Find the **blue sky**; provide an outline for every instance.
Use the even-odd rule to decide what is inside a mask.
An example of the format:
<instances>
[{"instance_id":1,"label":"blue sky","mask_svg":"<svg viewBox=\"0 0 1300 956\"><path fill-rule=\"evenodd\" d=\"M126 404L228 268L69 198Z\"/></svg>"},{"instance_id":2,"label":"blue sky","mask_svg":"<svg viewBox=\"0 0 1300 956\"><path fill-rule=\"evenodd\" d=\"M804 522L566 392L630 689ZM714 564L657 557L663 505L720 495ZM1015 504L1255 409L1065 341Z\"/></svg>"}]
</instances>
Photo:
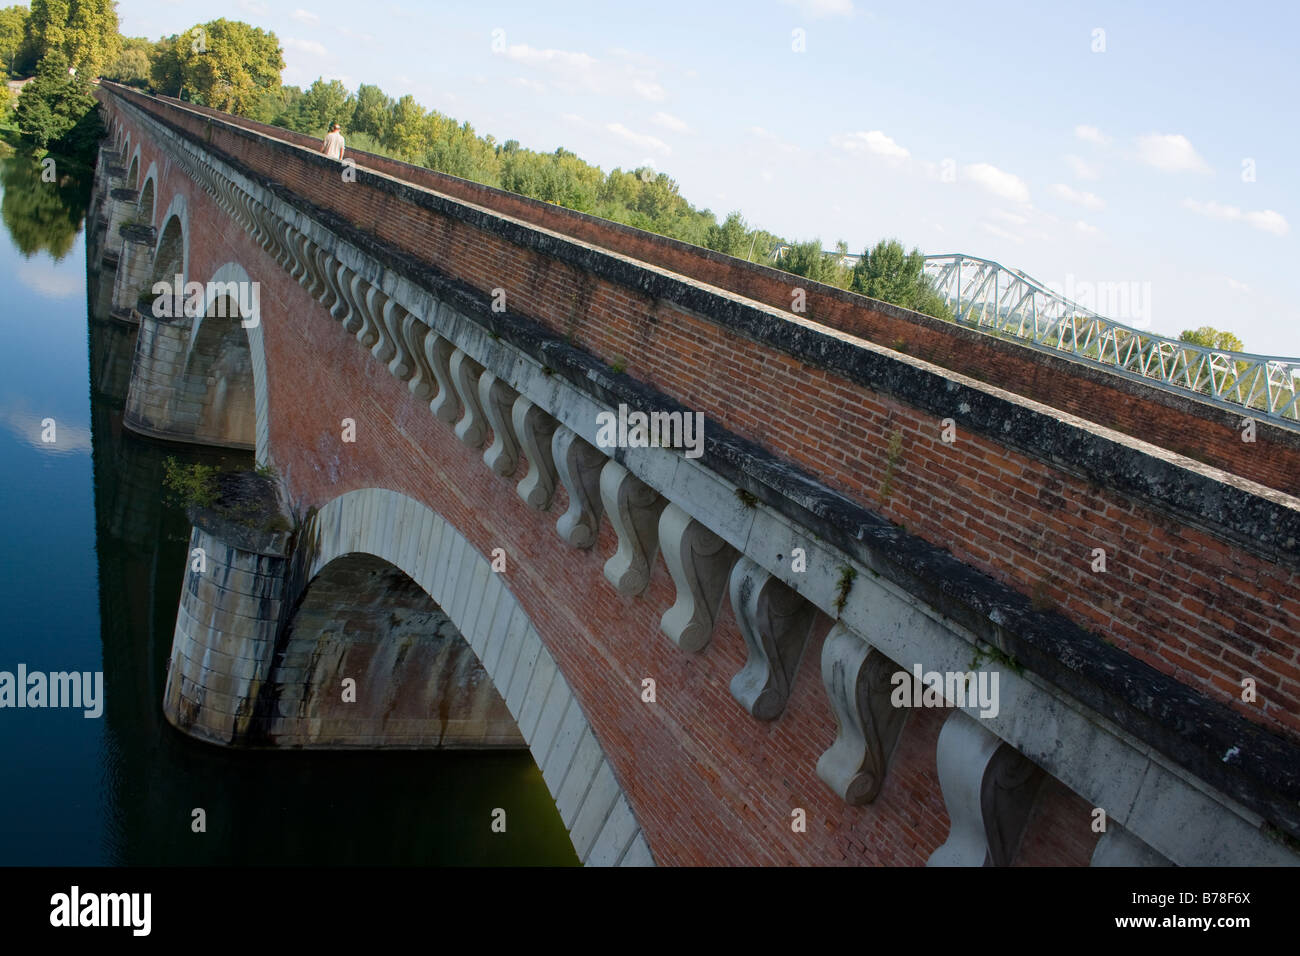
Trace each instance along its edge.
<instances>
[{"instance_id":1,"label":"blue sky","mask_svg":"<svg viewBox=\"0 0 1300 956\"><path fill-rule=\"evenodd\" d=\"M1252 352L1300 357L1300 299L1294 291L1300 223L1300 5L1199 3L998 3L875 4L859 0L768 0L600 4L595 2L473 3L119 0L122 32L154 39L224 15L273 30L285 48L284 82L306 86L318 76L378 84L391 95L407 94L484 132L546 151L561 145L605 169L649 163L675 177L685 198L720 215L739 208L751 223L795 239L846 240L853 252L886 236L933 253L958 251L998 260L1061 288L1128 282L1141 291L1130 314L1113 317L1168 334L1205 323L1237 332Z\"/></svg>"}]
</instances>

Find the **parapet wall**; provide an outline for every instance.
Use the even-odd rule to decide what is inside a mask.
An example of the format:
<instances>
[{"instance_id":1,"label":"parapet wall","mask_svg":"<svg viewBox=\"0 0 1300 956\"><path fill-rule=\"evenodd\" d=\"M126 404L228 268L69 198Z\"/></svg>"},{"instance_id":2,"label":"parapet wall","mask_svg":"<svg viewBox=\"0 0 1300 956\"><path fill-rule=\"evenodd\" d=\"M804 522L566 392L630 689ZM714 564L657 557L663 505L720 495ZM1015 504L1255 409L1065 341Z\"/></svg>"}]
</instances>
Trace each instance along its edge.
<instances>
[{"instance_id":1,"label":"parapet wall","mask_svg":"<svg viewBox=\"0 0 1300 956\"><path fill-rule=\"evenodd\" d=\"M880 344L1210 465L1291 494L1300 494L1300 433L1257 421L1255 443L1243 450L1242 415L1059 356L996 338L987 334L666 237L372 153L349 149L347 155L364 168L635 259L789 313L795 288L803 289L806 308L800 318ZM322 142L314 137L166 97L145 98L158 105L172 103L187 113L210 116L226 125L268 136L318 154ZM366 229L380 220L372 212L352 221ZM342 209L310 192L303 194L327 208ZM186 127L197 133L204 126L191 120ZM164 111L173 120L178 111Z\"/></svg>"}]
</instances>

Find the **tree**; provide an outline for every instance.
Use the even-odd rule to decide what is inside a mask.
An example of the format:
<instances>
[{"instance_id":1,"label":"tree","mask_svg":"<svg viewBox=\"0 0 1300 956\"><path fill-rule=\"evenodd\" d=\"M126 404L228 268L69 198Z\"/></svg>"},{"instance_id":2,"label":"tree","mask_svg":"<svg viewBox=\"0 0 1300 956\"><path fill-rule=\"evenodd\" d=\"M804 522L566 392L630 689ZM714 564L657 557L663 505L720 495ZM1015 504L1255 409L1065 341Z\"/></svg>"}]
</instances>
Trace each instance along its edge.
<instances>
[{"instance_id":1,"label":"tree","mask_svg":"<svg viewBox=\"0 0 1300 956\"><path fill-rule=\"evenodd\" d=\"M1194 330L1184 330L1179 337L1181 341L1212 349L1224 351L1241 352L1245 351L1244 343L1232 333L1225 331L1221 331L1209 326L1203 326Z\"/></svg>"},{"instance_id":2,"label":"tree","mask_svg":"<svg viewBox=\"0 0 1300 956\"><path fill-rule=\"evenodd\" d=\"M96 100L89 94L88 83L67 73L61 57L57 54L42 59L36 78L25 86L19 98L15 112L18 127L22 135L43 150L56 143L62 143L65 152L79 154L93 148L93 142L101 128Z\"/></svg>"},{"instance_id":3,"label":"tree","mask_svg":"<svg viewBox=\"0 0 1300 956\"><path fill-rule=\"evenodd\" d=\"M145 38L123 38L120 53L114 62L104 69L103 77L132 86L147 87L151 77L152 55L156 45Z\"/></svg>"},{"instance_id":4,"label":"tree","mask_svg":"<svg viewBox=\"0 0 1300 956\"><path fill-rule=\"evenodd\" d=\"M160 92L184 99L188 97L209 107L245 116L259 105L264 92L278 87L284 64L281 47L275 34L239 21L230 21L222 18L193 27L185 33L162 40L152 71L154 82Z\"/></svg>"},{"instance_id":5,"label":"tree","mask_svg":"<svg viewBox=\"0 0 1300 956\"><path fill-rule=\"evenodd\" d=\"M290 85L261 90L253 107L245 114L256 121L288 127L297 101L303 96L303 92L299 87Z\"/></svg>"},{"instance_id":6,"label":"tree","mask_svg":"<svg viewBox=\"0 0 1300 956\"><path fill-rule=\"evenodd\" d=\"M416 102L413 96L407 94L400 98L391 108L386 126L386 134L383 142L400 156L409 161L426 155L432 146L429 127L425 120L426 110Z\"/></svg>"},{"instance_id":7,"label":"tree","mask_svg":"<svg viewBox=\"0 0 1300 956\"><path fill-rule=\"evenodd\" d=\"M98 77L106 67L117 60L121 46L115 0L32 0L28 31L38 55L42 60L54 57L63 69L73 68L78 76L88 81Z\"/></svg>"},{"instance_id":8,"label":"tree","mask_svg":"<svg viewBox=\"0 0 1300 956\"><path fill-rule=\"evenodd\" d=\"M740 212L732 210L721 225L714 224L707 229L705 245L709 249L740 258L746 258L750 253L752 246L751 234Z\"/></svg>"},{"instance_id":9,"label":"tree","mask_svg":"<svg viewBox=\"0 0 1300 956\"><path fill-rule=\"evenodd\" d=\"M924 256L915 247L909 255L897 240L881 240L873 249L865 251L852 271L851 286L852 291L944 319L952 320L951 311L924 274Z\"/></svg>"},{"instance_id":10,"label":"tree","mask_svg":"<svg viewBox=\"0 0 1300 956\"><path fill-rule=\"evenodd\" d=\"M393 106L393 100L384 94L378 86L365 84L361 84L358 89L351 124L351 132L366 134L382 142L386 135L388 118Z\"/></svg>"},{"instance_id":11,"label":"tree","mask_svg":"<svg viewBox=\"0 0 1300 956\"><path fill-rule=\"evenodd\" d=\"M0 10L0 63L10 76L18 76L17 68L20 56L28 45L27 30L30 12L26 6L10 6Z\"/></svg>"},{"instance_id":12,"label":"tree","mask_svg":"<svg viewBox=\"0 0 1300 956\"><path fill-rule=\"evenodd\" d=\"M849 284L850 274L846 268L841 265L841 257L847 254L847 245L839 242L840 252L828 255L823 250L821 240L815 239L810 241L792 245L778 263L778 267L784 270L824 284L844 288Z\"/></svg>"},{"instance_id":13,"label":"tree","mask_svg":"<svg viewBox=\"0 0 1300 956\"><path fill-rule=\"evenodd\" d=\"M332 122L339 122L346 132L350 127L356 101L344 85L338 80L325 81L319 77L284 114L288 127L300 132L316 134L325 133Z\"/></svg>"}]
</instances>

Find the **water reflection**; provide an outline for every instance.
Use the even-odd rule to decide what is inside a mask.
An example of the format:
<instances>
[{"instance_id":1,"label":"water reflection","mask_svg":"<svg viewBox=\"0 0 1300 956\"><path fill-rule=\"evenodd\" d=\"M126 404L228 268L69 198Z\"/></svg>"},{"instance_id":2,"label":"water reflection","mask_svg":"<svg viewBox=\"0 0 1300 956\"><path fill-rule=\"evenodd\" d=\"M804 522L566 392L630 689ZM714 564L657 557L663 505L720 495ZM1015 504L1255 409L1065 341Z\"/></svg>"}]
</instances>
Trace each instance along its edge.
<instances>
[{"instance_id":1,"label":"water reflection","mask_svg":"<svg viewBox=\"0 0 1300 956\"><path fill-rule=\"evenodd\" d=\"M527 753L324 753L231 751L200 744L172 729L161 716L161 700L190 528L184 513L163 494L163 461L249 464L249 457L146 440L123 428L122 419L137 329L98 306L112 274L98 275L98 262L78 262L90 177L72 187L40 182L40 167L27 156L0 157L3 215L13 244L0 247L0 323L10 345L0 359L0 523L0 601L9 612L9 628L0 631L0 664L21 661L42 669L104 670L106 704L102 720L35 711L0 714L0 761L13 785L0 788L0 864L228 864L232 863L575 864L576 858L538 770ZM92 454L51 455L39 439L43 418L57 418L58 445ZM60 280L46 287L20 281L16 266L36 261ZM60 283L85 281L85 300L58 295ZM507 810L507 833L490 832L492 810ZM206 833L195 833L191 824L196 807L206 811Z\"/></svg>"},{"instance_id":2,"label":"water reflection","mask_svg":"<svg viewBox=\"0 0 1300 956\"><path fill-rule=\"evenodd\" d=\"M90 172L72 163L49 156L50 162L39 162L28 154L20 152L0 163L0 184L3 188L3 200L0 204L0 213L13 243L25 257L40 251L46 252L58 263L73 249L84 222L90 195Z\"/></svg>"}]
</instances>

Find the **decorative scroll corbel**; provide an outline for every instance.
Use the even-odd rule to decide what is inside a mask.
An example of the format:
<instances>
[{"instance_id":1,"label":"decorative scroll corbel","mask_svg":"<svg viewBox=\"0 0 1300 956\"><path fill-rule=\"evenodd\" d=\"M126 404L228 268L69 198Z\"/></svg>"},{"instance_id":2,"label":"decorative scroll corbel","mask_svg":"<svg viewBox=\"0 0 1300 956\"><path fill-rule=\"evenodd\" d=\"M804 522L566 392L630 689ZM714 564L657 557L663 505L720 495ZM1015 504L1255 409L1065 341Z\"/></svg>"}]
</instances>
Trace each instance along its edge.
<instances>
[{"instance_id":1,"label":"decorative scroll corbel","mask_svg":"<svg viewBox=\"0 0 1300 956\"><path fill-rule=\"evenodd\" d=\"M622 594L631 596L642 593L648 585L654 560L658 552L658 519L667 502L657 491L639 480L617 461L610 459L605 464L600 475L600 491L605 510L618 535L618 548L604 566L604 576Z\"/></svg>"},{"instance_id":2,"label":"decorative scroll corbel","mask_svg":"<svg viewBox=\"0 0 1300 956\"><path fill-rule=\"evenodd\" d=\"M884 781L889 761L900 737L908 712L908 708L894 707L891 702L892 676L900 670L894 662L838 622L824 641L822 652L822 680L837 722L837 738L819 758L816 769L819 777L848 804L859 806L872 802L878 795Z\"/></svg>"},{"instance_id":3,"label":"decorative scroll corbel","mask_svg":"<svg viewBox=\"0 0 1300 956\"><path fill-rule=\"evenodd\" d=\"M659 518L659 539L666 565L676 587L676 602L661 616L660 629L682 649L693 653L702 651L709 643L727 589L729 573L738 555L729 544L674 503L669 503Z\"/></svg>"},{"instance_id":4,"label":"decorative scroll corbel","mask_svg":"<svg viewBox=\"0 0 1300 956\"><path fill-rule=\"evenodd\" d=\"M744 556L736 564L730 577L730 595L736 618L749 652L745 666L733 679L730 686L732 696L758 720L773 720L784 710L815 615L815 607L748 557Z\"/></svg>"},{"instance_id":5,"label":"decorative scroll corbel","mask_svg":"<svg viewBox=\"0 0 1300 956\"><path fill-rule=\"evenodd\" d=\"M569 504L567 511L557 521L557 533L572 546L583 549L591 547L595 543L603 511L600 489L601 468L607 460L604 454L590 445L562 424L555 431L552 442L553 457L558 475L568 494Z\"/></svg>"}]
</instances>

